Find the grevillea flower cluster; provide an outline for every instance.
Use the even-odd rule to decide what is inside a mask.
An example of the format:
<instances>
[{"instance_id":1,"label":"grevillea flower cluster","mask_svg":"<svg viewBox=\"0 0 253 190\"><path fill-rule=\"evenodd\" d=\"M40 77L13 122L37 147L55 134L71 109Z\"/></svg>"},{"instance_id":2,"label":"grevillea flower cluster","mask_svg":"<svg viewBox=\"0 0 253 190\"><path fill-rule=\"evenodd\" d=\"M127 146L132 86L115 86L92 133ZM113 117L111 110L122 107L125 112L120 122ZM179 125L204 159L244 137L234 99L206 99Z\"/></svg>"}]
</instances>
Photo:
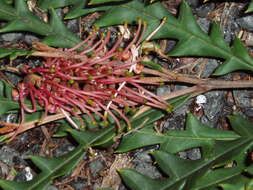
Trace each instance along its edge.
<instances>
[{"instance_id":1,"label":"grevillea flower cluster","mask_svg":"<svg viewBox=\"0 0 253 190\"><path fill-rule=\"evenodd\" d=\"M45 114L66 112L76 117L80 118L79 114L86 114L94 121L93 114L97 114L106 121L108 114L115 120L117 126L120 127L119 117L123 118L129 127L130 123L125 115L124 108L133 108L138 105L143 104L157 108L166 109L168 104L142 86L142 79L141 70L142 66L140 63L142 60L141 56L135 55L141 43L145 29L145 25L139 23L138 27L134 36L130 42L126 45L123 35L119 35L114 44L109 47L110 33L98 35L96 32L91 33L85 40L76 46L70 49L57 49L49 47L45 45L39 48L41 52L45 54L43 63L39 67L33 68L26 65L22 70L26 75L23 81L18 84L17 91L15 98L20 101L21 108L22 113L26 112L31 113L37 111L36 103L45 109ZM33 107L28 107L25 103L25 99L30 99Z\"/></svg>"}]
</instances>

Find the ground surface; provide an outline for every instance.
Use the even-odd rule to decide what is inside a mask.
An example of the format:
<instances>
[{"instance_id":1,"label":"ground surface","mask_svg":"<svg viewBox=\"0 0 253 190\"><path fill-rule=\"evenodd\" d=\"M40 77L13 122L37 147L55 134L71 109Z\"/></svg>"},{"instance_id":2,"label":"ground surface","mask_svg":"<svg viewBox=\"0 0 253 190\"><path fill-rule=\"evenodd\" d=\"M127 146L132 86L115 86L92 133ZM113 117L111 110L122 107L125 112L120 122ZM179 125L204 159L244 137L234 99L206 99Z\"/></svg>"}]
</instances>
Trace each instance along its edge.
<instances>
[{"instance_id":1,"label":"ground surface","mask_svg":"<svg viewBox=\"0 0 253 190\"><path fill-rule=\"evenodd\" d=\"M64 176L57 179L47 190L88 190L95 189L101 186L109 186L123 190L127 188L120 183L118 177L109 172L114 168L131 167L142 173L154 178L158 178L162 175L157 168L153 165L153 161L149 154L150 151L158 147L153 146L120 155L113 153L113 149L99 150L93 150L93 156L89 155L83 158L78 167L79 171L75 170L72 175ZM221 90L206 93L202 98L207 99L202 104L198 104L195 99L190 100L186 105L180 108L159 122L158 129L162 132L172 129L184 129L184 124L185 116L188 111L194 112L202 122L206 123L213 127L226 129L227 125L226 116L230 115L234 110L249 118L253 119L253 90ZM17 173L15 180L19 181L28 180L30 176L35 174L26 156L32 154L44 156L57 156L66 153L74 148L71 139L60 139L54 138L46 139L41 131L41 128L36 128L18 136L16 140L9 144L2 144L0 147L0 177L12 180L11 170L15 169ZM253 25L253 16L243 13L248 3L234 2L211 2L203 3L197 0L187 0L190 4L198 22L203 29L207 31L212 21L216 21L220 22L227 42L230 42L235 36L239 36L247 47L251 50ZM209 77L212 72L219 64L218 60L203 58L179 58L170 62L166 60L159 60L161 64L176 71L203 77ZM38 38L32 34L20 33L7 33L0 35L0 44L13 43L23 43L30 45L32 40ZM80 19L68 21L67 26L75 32L79 32L81 26L83 30L89 29L94 18L90 17L86 17L81 20ZM200 151L197 149L179 153L181 157L195 160L200 157ZM184 86L178 85L160 87L153 90L160 95L175 89L185 88ZM168 0L163 2L167 8L175 14L180 1ZM223 77L223 78L234 79L247 78L249 75L237 72ZM1 118L9 122L16 120L16 115L8 115ZM54 134L56 126L50 123L47 128L50 135ZM21 79L9 74L5 74L15 83ZM40 60L30 59L25 61L29 64L36 64ZM12 64L17 65L23 62L22 58L19 58ZM169 50L174 43L170 40L167 44ZM59 14L63 10L58 10Z\"/></svg>"}]
</instances>

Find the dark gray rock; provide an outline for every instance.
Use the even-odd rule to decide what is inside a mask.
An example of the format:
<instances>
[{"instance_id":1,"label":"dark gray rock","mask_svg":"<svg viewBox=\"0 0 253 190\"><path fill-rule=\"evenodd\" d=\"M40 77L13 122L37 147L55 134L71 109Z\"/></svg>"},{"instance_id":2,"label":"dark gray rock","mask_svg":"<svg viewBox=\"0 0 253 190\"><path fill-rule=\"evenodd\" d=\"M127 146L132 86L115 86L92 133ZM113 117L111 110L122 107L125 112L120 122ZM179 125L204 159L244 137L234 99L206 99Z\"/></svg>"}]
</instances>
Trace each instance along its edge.
<instances>
[{"instance_id":1,"label":"dark gray rock","mask_svg":"<svg viewBox=\"0 0 253 190\"><path fill-rule=\"evenodd\" d=\"M208 13L212 11L215 7L215 4L213 3L206 3L204 4L203 4L199 7L196 9L196 12L197 16L202 18L207 17Z\"/></svg>"},{"instance_id":2,"label":"dark gray rock","mask_svg":"<svg viewBox=\"0 0 253 190\"><path fill-rule=\"evenodd\" d=\"M219 65L218 61L214 59L208 59L208 63L205 65L205 69L203 71L201 75L201 78L207 78L211 76L215 70Z\"/></svg>"},{"instance_id":3,"label":"dark gray rock","mask_svg":"<svg viewBox=\"0 0 253 190\"><path fill-rule=\"evenodd\" d=\"M155 149L151 148L150 149L141 151L139 151L136 153L132 162L135 164L135 170L143 174L152 178L160 178L161 176L161 174L157 168L158 167L153 166L153 160L150 154L149 153L153 150Z\"/></svg>"},{"instance_id":4,"label":"dark gray rock","mask_svg":"<svg viewBox=\"0 0 253 190\"><path fill-rule=\"evenodd\" d=\"M11 166L15 165L15 160L17 160L21 161L22 159L20 153L19 153L14 149L11 148L7 146L2 146L0 150L0 160L6 164L10 166Z\"/></svg>"},{"instance_id":5,"label":"dark gray rock","mask_svg":"<svg viewBox=\"0 0 253 190\"><path fill-rule=\"evenodd\" d=\"M82 178L79 178L75 179L71 181L71 185L73 186L75 190L81 190L85 189L86 185L87 187L86 181Z\"/></svg>"},{"instance_id":6,"label":"dark gray rock","mask_svg":"<svg viewBox=\"0 0 253 190\"><path fill-rule=\"evenodd\" d=\"M250 15L236 19L236 22L240 27L249 31L253 31L253 16L251 15Z\"/></svg>"},{"instance_id":7,"label":"dark gray rock","mask_svg":"<svg viewBox=\"0 0 253 190\"><path fill-rule=\"evenodd\" d=\"M188 5L192 8L193 8L193 9L198 7L200 3L200 1L198 0L187 0Z\"/></svg>"},{"instance_id":8,"label":"dark gray rock","mask_svg":"<svg viewBox=\"0 0 253 190\"><path fill-rule=\"evenodd\" d=\"M75 146L73 144L69 143L65 143L61 145L60 144L59 148L56 149L55 154L56 157L61 156L75 149Z\"/></svg>"},{"instance_id":9,"label":"dark gray rock","mask_svg":"<svg viewBox=\"0 0 253 190\"><path fill-rule=\"evenodd\" d=\"M78 33L79 31L79 23L78 19L71 19L73 20L68 20L66 23L67 28L71 30L73 32Z\"/></svg>"},{"instance_id":10,"label":"dark gray rock","mask_svg":"<svg viewBox=\"0 0 253 190\"><path fill-rule=\"evenodd\" d=\"M158 87L156 91L156 94L159 96L165 95L171 92L170 88L167 86L160 86L162 87Z\"/></svg>"},{"instance_id":11,"label":"dark gray rock","mask_svg":"<svg viewBox=\"0 0 253 190\"><path fill-rule=\"evenodd\" d=\"M7 33L1 34L1 37L3 41L10 42L14 43L22 39L23 37L24 39L24 35L21 33L11 32L13 33Z\"/></svg>"},{"instance_id":12,"label":"dark gray rock","mask_svg":"<svg viewBox=\"0 0 253 190\"><path fill-rule=\"evenodd\" d=\"M183 114L177 115L177 111L175 111L175 112L172 116L167 119L163 126L163 131L165 132L169 130L183 130L185 125L185 116L186 118L185 114ZM181 110L184 111L186 110Z\"/></svg>"},{"instance_id":13,"label":"dark gray rock","mask_svg":"<svg viewBox=\"0 0 253 190\"><path fill-rule=\"evenodd\" d=\"M206 18L199 18L198 17L197 22L203 31L207 33L209 32L210 24L211 23L210 20L209 20Z\"/></svg>"},{"instance_id":14,"label":"dark gray rock","mask_svg":"<svg viewBox=\"0 0 253 190\"><path fill-rule=\"evenodd\" d=\"M26 34L24 37L23 42L26 43L26 44L31 46L32 45L32 41L39 41L39 38L37 36L30 34Z\"/></svg>"},{"instance_id":15,"label":"dark gray rock","mask_svg":"<svg viewBox=\"0 0 253 190\"><path fill-rule=\"evenodd\" d=\"M253 90L233 90L233 93L236 104L243 113L244 114L248 117L253 117Z\"/></svg>"},{"instance_id":16,"label":"dark gray rock","mask_svg":"<svg viewBox=\"0 0 253 190\"><path fill-rule=\"evenodd\" d=\"M202 117L201 120L202 122L214 127L215 127L218 121L218 119L224 114L222 114L225 103L225 96L224 91L212 91L205 94L207 101L207 103L202 105L204 112L205 117Z\"/></svg>"},{"instance_id":17,"label":"dark gray rock","mask_svg":"<svg viewBox=\"0 0 253 190\"><path fill-rule=\"evenodd\" d=\"M241 7L234 4L230 4L230 6L225 6L225 8L223 10L221 18L222 18L221 23L221 28L223 32L224 37L226 42L230 44L232 42L236 35L240 30L240 28L236 21L236 19L241 11Z\"/></svg>"},{"instance_id":18,"label":"dark gray rock","mask_svg":"<svg viewBox=\"0 0 253 190\"><path fill-rule=\"evenodd\" d=\"M89 167L91 171L91 175L95 178L99 177L99 176L98 172L103 170L105 167L105 166L102 160L97 159L93 161L89 164Z\"/></svg>"},{"instance_id":19,"label":"dark gray rock","mask_svg":"<svg viewBox=\"0 0 253 190\"><path fill-rule=\"evenodd\" d=\"M188 159L193 160L197 160L201 158L201 152L199 148L196 148L186 151L187 157Z\"/></svg>"}]
</instances>

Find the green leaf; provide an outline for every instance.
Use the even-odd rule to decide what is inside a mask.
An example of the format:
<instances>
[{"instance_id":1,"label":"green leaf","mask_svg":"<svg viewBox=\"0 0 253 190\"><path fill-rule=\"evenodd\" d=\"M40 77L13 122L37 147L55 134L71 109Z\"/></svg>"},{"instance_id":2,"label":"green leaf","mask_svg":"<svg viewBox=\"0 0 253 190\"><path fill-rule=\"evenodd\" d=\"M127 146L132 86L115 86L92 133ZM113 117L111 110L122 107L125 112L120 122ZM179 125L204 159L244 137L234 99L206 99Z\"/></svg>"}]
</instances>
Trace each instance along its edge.
<instances>
[{"instance_id":1,"label":"green leaf","mask_svg":"<svg viewBox=\"0 0 253 190\"><path fill-rule=\"evenodd\" d=\"M235 131L239 134L244 137L252 137L253 131L253 125L251 121L247 120L241 116L237 114L234 115L229 117L230 122L232 127L234 130Z\"/></svg>"},{"instance_id":2,"label":"green leaf","mask_svg":"<svg viewBox=\"0 0 253 190\"><path fill-rule=\"evenodd\" d=\"M75 140L81 144L85 144L86 146L84 147L95 146L101 146L105 144L112 139L115 135L115 127L113 126L111 127L107 127L103 129L98 130L100 131L93 132L86 130L88 131L79 131L69 128L65 129L75 138Z\"/></svg>"},{"instance_id":3,"label":"green leaf","mask_svg":"<svg viewBox=\"0 0 253 190\"><path fill-rule=\"evenodd\" d=\"M17 58L18 56L22 56L30 54L30 51L26 50L13 48L9 49L0 47L0 58L2 58L6 56L10 56L10 59L13 60Z\"/></svg>"},{"instance_id":4,"label":"green leaf","mask_svg":"<svg viewBox=\"0 0 253 190\"><path fill-rule=\"evenodd\" d=\"M42 172L38 175L32 180L27 182L16 182L0 179L0 185L3 189L8 190L42 190L46 189L52 181L53 179L57 177L68 173L77 165L79 161L83 158L84 154L82 146L78 146L75 150L60 157L56 158L46 158L35 156L30 156L30 158L36 166L38 166Z\"/></svg>"},{"instance_id":5,"label":"green leaf","mask_svg":"<svg viewBox=\"0 0 253 190\"><path fill-rule=\"evenodd\" d=\"M45 37L44 42L48 43L48 45L63 47L72 47L81 41L76 35L68 30L61 21L56 14L54 10L51 10L50 24L46 23L41 20L36 16L30 12L24 0L15 0L15 9L11 6L6 4L2 1L0 1L0 20L4 20L9 22L2 28L0 30L1 33L5 32L20 31L27 31L35 33Z\"/></svg>"},{"instance_id":6,"label":"green leaf","mask_svg":"<svg viewBox=\"0 0 253 190\"><path fill-rule=\"evenodd\" d=\"M253 1L251 1L246 11L245 12L245 13L249 13L253 11Z\"/></svg>"},{"instance_id":7,"label":"green leaf","mask_svg":"<svg viewBox=\"0 0 253 190\"><path fill-rule=\"evenodd\" d=\"M59 0L61 1L57 0L39 0L37 6L41 9L45 11L46 11L52 8L59 8L72 5L75 5L81 2L81 1L85 2L85 0Z\"/></svg>"},{"instance_id":8,"label":"green leaf","mask_svg":"<svg viewBox=\"0 0 253 190\"><path fill-rule=\"evenodd\" d=\"M158 180L152 179L144 175L140 174L132 169L124 169L119 171L120 176L122 177L127 186L134 190L144 189L147 190L155 190L162 189L162 187L166 184L168 180ZM134 181L132 180L135 179ZM146 183L141 183L144 182Z\"/></svg>"},{"instance_id":9,"label":"green leaf","mask_svg":"<svg viewBox=\"0 0 253 190\"><path fill-rule=\"evenodd\" d=\"M159 150L152 153L156 162L163 172L169 177L162 180L158 179L152 179L137 172L132 170L126 169L120 171L123 180L131 189L140 190L144 187L147 189L155 189L160 190L164 189L169 190L177 189L188 190L211 189L220 186L226 189L231 189L233 183L240 189L245 184L250 185L250 178L243 174L246 172L252 173L253 167L246 162L247 156L246 152L252 148L253 144L253 135L252 131L253 123L237 115L233 116L229 118L233 128L237 132L244 130L238 134L228 131L223 131L217 132L218 130L210 128L202 124L192 115L188 114L187 122L185 131L170 131L165 135L173 134L171 141L164 148L162 142ZM180 158L173 154L188 148L200 147L203 153L200 160L187 160ZM184 138L184 145L182 142L173 140L179 138ZM146 136L146 139L153 141L153 137ZM222 167L229 163L231 164L230 168ZM132 142L139 143L136 139L132 139ZM164 137L161 133L160 137ZM145 127L143 130L147 131ZM140 132L134 132L137 134ZM142 139L144 142L145 138Z\"/></svg>"},{"instance_id":10,"label":"green leaf","mask_svg":"<svg viewBox=\"0 0 253 190\"><path fill-rule=\"evenodd\" d=\"M69 11L65 17L65 19L73 19L84 15L88 15L87 14L99 11L106 11L110 9L110 7L108 6L102 6L91 8L82 9L84 8L82 7L86 4L84 2L80 2L82 3L76 5Z\"/></svg>"},{"instance_id":11,"label":"green leaf","mask_svg":"<svg viewBox=\"0 0 253 190\"><path fill-rule=\"evenodd\" d=\"M130 119L132 126L132 128L135 128L140 126L144 124L147 126L150 124L152 124L156 121L160 119L166 115L167 113L161 110L157 109L148 109L150 110L146 111L140 115L136 116L135 115L131 118ZM167 102L171 105L172 105L173 109L174 110L175 110L187 102L191 97L190 95L184 95L172 99Z\"/></svg>"},{"instance_id":12,"label":"green leaf","mask_svg":"<svg viewBox=\"0 0 253 190\"><path fill-rule=\"evenodd\" d=\"M184 131L173 130L166 133L162 134L155 132L154 128L152 123L144 128L130 135L124 137L117 151L118 152L124 152L138 148L150 145L159 144L161 145L161 150L167 151L173 153L196 147L196 146L201 147L205 147L208 151L210 146L213 146L214 141L230 141L239 138L240 136L231 131L223 131L211 128L205 125L200 123L192 114L188 114L186 125L186 130ZM204 153L208 153L205 150Z\"/></svg>"},{"instance_id":13,"label":"green leaf","mask_svg":"<svg viewBox=\"0 0 253 190\"><path fill-rule=\"evenodd\" d=\"M106 139L111 139L115 132L115 128L111 127L109 128L102 129L95 132L87 131L80 132L73 129L66 128L67 132L69 132L78 143L79 141L79 146L72 151L62 156L55 158L47 158L36 156L30 156L30 158L33 162L41 171L33 180L25 182L16 182L0 179L0 186L5 190L42 190L46 189L48 185L52 182L53 179L66 174L70 173L77 164L84 158L85 150L92 146L99 146L104 144L108 140Z\"/></svg>"},{"instance_id":14,"label":"green leaf","mask_svg":"<svg viewBox=\"0 0 253 190\"><path fill-rule=\"evenodd\" d=\"M214 74L217 75L221 75L238 70L253 70L253 60L248 54L246 48L242 46L241 42L236 38L232 47L225 43L220 31L218 24L213 24L209 35L202 31L196 22L189 6L183 1L180 8L180 13L178 18L176 18L169 13L166 8L162 6L159 2L146 6L139 1L135 0L127 3L123 3L117 6L105 6L101 9L97 10L96 7L92 9L83 9L84 13L88 14L90 11L106 11L101 18L95 22L95 25L102 27L120 24L127 22L131 24L136 23L136 20L141 19L147 22L148 26L147 27L146 36L155 30L160 24L165 17L166 21L164 24L152 39L169 38L178 39L176 47L168 54L171 56L204 56L220 58L225 60L225 63L218 67Z\"/></svg>"},{"instance_id":15,"label":"green leaf","mask_svg":"<svg viewBox=\"0 0 253 190\"><path fill-rule=\"evenodd\" d=\"M233 174L229 173L220 172L218 176L211 176L200 182L204 182L204 184L199 183L201 178L201 176L205 176L205 173L209 171L216 163L220 162L225 159L237 156L239 152L239 154L247 149L250 142L252 147L252 141L246 140L242 140L241 142L237 141L233 141L225 143L216 143L213 150L214 152L213 156L208 159L194 160L196 161L186 160L182 159L170 153L161 151L155 151L153 154L155 159L159 166L169 177L167 180L165 178L162 182L161 180L156 180L156 184L160 185L155 189L160 190L164 189L169 190L177 189L179 186L185 190L193 189L195 190L204 188L205 189L216 186L217 179L219 176L219 183L222 183L223 181L227 181L229 177L233 178L236 173L237 175L239 170L243 173L242 168L237 170L235 169L231 169ZM144 176L138 180L138 186L133 187L132 185L137 183L136 179L138 174L131 172L124 176L122 175L123 180L131 189L138 190L142 190L141 186L149 186L151 180L154 181L154 180Z\"/></svg>"},{"instance_id":16,"label":"green leaf","mask_svg":"<svg viewBox=\"0 0 253 190\"><path fill-rule=\"evenodd\" d=\"M20 108L19 103L20 102L9 100L10 99L0 97L0 105L1 103L0 115L5 114L9 112L14 110L18 110Z\"/></svg>"},{"instance_id":17,"label":"green leaf","mask_svg":"<svg viewBox=\"0 0 253 190\"><path fill-rule=\"evenodd\" d=\"M12 98L11 93L13 88L7 83L1 80L0 81L0 97L7 98L5 99L12 100Z\"/></svg>"},{"instance_id":18,"label":"green leaf","mask_svg":"<svg viewBox=\"0 0 253 190\"><path fill-rule=\"evenodd\" d=\"M119 2L128 1L126 0L90 0L89 3L89 5L94 5L99 4L110 3Z\"/></svg>"}]
</instances>

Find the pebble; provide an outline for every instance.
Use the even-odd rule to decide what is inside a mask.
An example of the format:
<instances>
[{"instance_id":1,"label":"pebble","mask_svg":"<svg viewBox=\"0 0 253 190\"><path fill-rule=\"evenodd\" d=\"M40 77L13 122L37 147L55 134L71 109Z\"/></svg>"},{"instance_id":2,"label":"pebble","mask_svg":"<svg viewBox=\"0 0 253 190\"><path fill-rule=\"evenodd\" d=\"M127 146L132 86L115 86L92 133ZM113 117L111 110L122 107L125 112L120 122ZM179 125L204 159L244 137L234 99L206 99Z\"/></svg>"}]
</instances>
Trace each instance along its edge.
<instances>
[{"instance_id":1,"label":"pebble","mask_svg":"<svg viewBox=\"0 0 253 190\"><path fill-rule=\"evenodd\" d=\"M158 168L153 165L152 166L153 160L150 154L148 154L157 148L154 149L154 147L150 147L139 151L136 153L132 162L135 164L135 170L138 172L148 176L154 179L156 178L160 178L161 177L161 173L159 172Z\"/></svg>"},{"instance_id":2,"label":"pebble","mask_svg":"<svg viewBox=\"0 0 253 190\"><path fill-rule=\"evenodd\" d=\"M247 16L246 16L236 19L236 22L240 27L249 31L253 31L253 16L251 15Z\"/></svg>"},{"instance_id":3,"label":"pebble","mask_svg":"<svg viewBox=\"0 0 253 190\"><path fill-rule=\"evenodd\" d=\"M12 33L7 33L1 34L1 37L3 41L10 42L14 43L24 38L24 35L22 33L10 32Z\"/></svg>"},{"instance_id":4,"label":"pebble","mask_svg":"<svg viewBox=\"0 0 253 190\"><path fill-rule=\"evenodd\" d=\"M95 178L99 177L98 172L104 169L105 165L104 167L103 161L102 161L98 159L97 159L93 161L89 164L89 167L91 171L92 176Z\"/></svg>"}]
</instances>

